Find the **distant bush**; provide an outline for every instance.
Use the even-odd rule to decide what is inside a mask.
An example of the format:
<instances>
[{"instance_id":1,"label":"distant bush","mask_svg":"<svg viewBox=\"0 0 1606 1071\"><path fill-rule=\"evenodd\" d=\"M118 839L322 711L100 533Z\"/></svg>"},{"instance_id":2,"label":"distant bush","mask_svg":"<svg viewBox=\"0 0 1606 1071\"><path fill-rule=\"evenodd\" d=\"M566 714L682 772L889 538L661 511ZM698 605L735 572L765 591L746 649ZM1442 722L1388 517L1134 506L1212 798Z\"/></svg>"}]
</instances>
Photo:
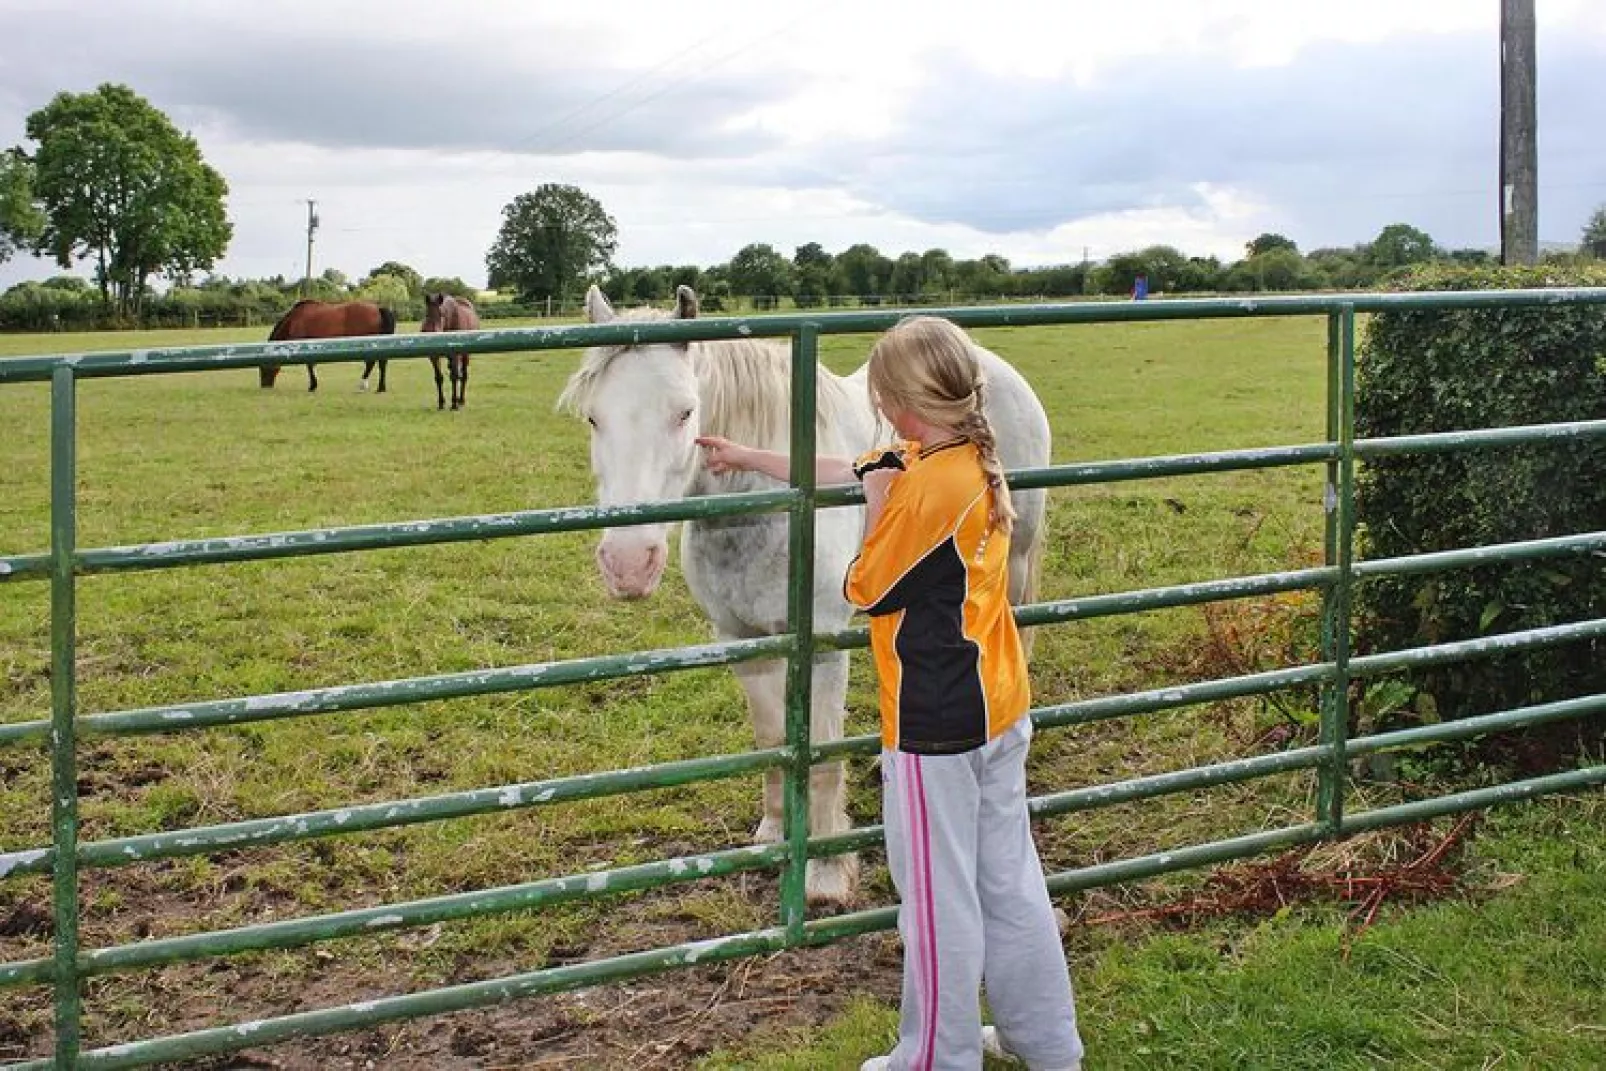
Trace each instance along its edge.
<instances>
[{"instance_id":1,"label":"distant bush","mask_svg":"<svg viewBox=\"0 0 1606 1071\"><path fill-rule=\"evenodd\" d=\"M1515 425L1606 419L1606 307L1558 305L1523 309L1499 308L1452 311L1391 311L1370 317L1358 355L1357 437L1381 437ZM1606 441L1595 439L1373 459L1361 466L1358 485L1358 520L1365 557L1376 558L1606 530ZM1360 650L1378 651L1427 645L1606 616L1606 569L1598 554L1367 580L1356 589ZM1447 719L1606 691L1606 644L1597 639L1530 653L1411 671L1409 681L1428 701L1396 711L1394 721ZM1392 284L1398 290L1451 290L1606 285L1606 267L1461 268L1439 265L1417 270Z\"/></svg>"}]
</instances>

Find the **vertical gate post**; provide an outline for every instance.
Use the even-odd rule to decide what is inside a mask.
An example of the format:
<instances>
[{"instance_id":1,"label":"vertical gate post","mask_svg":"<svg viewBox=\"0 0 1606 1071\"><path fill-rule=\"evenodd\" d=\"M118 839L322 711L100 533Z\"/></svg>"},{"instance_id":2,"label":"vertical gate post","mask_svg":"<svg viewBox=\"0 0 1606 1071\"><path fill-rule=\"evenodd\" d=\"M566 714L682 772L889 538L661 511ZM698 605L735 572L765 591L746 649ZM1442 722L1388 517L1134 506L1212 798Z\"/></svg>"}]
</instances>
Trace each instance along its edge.
<instances>
[{"instance_id":1,"label":"vertical gate post","mask_svg":"<svg viewBox=\"0 0 1606 1071\"><path fill-rule=\"evenodd\" d=\"M1337 579L1324 589L1321 636L1323 661L1336 664L1334 677L1323 685L1321 699L1320 743L1329 750L1319 769L1317 820L1329 835L1338 835L1343 815L1343 793L1347 766L1345 742L1347 738L1354 518L1354 307L1346 304L1328 316L1327 440L1338 446L1338 458L1327 463L1324 491L1324 564L1337 567Z\"/></svg>"},{"instance_id":2,"label":"vertical gate post","mask_svg":"<svg viewBox=\"0 0 1606 1071\"><path fill-rule=\"evenodd\" d=\"M78 893L78 799L76 753L75 586L76 380L71 366L59 366L52 372L51 409L51 611L52 633L51 680L52 707L51 728L53 869L55 1036L55 1067L66 1069L76 1066L81 1040L81 997L76 963L79 940Z\"/></svg>"},{"instance_id":3,"label":"vertical gate post","mask_svg":"<svg viewBox=\"0 0 1606 1071\"><path fill-rule=\"evenodd\" d=\"M782 922L790 939L801 940L806 914L806 877L812 735L811 725L814 613L814 557L815 543L817 326L803 323L792 337L791 376L790 482L798 494L789 511L788 628L794 638L786 682L786 741L791 753L785 784L784 831L790 851L782 882Z\"/></svg>"}]
</instances>

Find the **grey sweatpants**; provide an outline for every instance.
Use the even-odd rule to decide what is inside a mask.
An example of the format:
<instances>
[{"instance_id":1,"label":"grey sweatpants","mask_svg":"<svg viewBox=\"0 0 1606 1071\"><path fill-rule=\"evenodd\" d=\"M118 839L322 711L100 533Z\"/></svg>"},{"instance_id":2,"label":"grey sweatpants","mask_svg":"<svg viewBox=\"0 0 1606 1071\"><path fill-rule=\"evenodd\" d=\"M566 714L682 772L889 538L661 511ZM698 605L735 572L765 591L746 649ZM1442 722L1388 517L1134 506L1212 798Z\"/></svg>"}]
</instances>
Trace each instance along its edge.
<instances>
[{"instance_id":1,"label":"grey sweatpants","mask_svg":"<svg viewBox=\"0 0 1606 1071\"><path fill-rule=\"evenodd\" d=\"M1077 1068L1082 1053L1069 974L1026 811L1025 760L1031 735L1030 719L1026 717L982 748L956 755L922 755L883 750L883 807L889 865L900 896L899 927L904 946L902 1002L899 1041L891 1057L892 1071L977 1071L982 1063L979 991L983 983L1001 1043L1034 1071Z\"/></svg>"}]
</instances>

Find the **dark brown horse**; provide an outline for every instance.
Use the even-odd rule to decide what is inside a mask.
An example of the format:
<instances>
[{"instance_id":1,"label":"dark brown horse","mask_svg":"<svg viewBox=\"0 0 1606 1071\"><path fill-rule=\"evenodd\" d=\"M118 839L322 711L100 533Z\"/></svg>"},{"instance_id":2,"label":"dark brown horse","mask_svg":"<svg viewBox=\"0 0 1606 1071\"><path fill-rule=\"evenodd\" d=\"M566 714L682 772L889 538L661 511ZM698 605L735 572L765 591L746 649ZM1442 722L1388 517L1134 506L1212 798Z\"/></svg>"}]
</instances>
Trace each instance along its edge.
<instances>
[{"instance_id":1,"label":"dark brown horse","mask_svg":"<svg viewBox=\"0 0 1606 1071\"><path fill-rule=\"evenodd\" d=\"M297 302L273 327L268 341L280 341L388 334L394 333L396 320L391 311L371 302L330 303L308 299ZM366 390L369 376L375 364L380 367L379 392L386 391L386 360L369 360L365 364L359 389ZM272 388L280 370L278 364L259 367L260 385L264 388ZM318 386L314 363L308 362L309 391L316 391Z\"/></svg>"},{"instance_id":2,"label":"dark brown horse","mask_svg":"<svg viewBox=\"0 0 1606 1071\"><path fill-rule=\"evenodd\" d=\"M480 322L473 304L468 300L444 294L426 295L425 316L421 326L421 332L474 330L479 328ZM446 356L451 383L451 409L457 410L465 406L469 363L469 354L456 354ZM431 355L430 359L437 388L438 409L444 409L446 404L439 356Z\"/></svg>"}]
</instances>

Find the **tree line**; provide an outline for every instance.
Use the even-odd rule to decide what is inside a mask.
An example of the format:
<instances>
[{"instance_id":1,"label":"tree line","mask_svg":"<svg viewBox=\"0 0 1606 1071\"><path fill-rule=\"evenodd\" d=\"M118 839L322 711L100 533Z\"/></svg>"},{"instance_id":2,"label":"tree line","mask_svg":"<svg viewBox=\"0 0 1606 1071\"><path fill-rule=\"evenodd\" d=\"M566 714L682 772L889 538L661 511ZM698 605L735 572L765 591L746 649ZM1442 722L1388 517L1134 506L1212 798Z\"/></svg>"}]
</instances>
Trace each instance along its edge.
<instances>
[{"instance_id":1,"label":"tree line","mask_svg":"<svg viewBox=\"0 0 1606 1071\"><path fill-rule=\"evenodd\" d=\"M107 84L88 94L61 93L25 121L33 150L20 146L0 152L0 263L21 250L52 258L63 269L87 264L90 280L71 275L19 284L0 296L0 328L39 330L127 324L190 326L271 322L298 297L377 300L404 317L421 315L424 292L473 293L460 278L424 278L412 267L390 260L355 282L333 268L312 279L231 280L211 272L232 239L225 178L205 162L197 142L127 86ZM1476 264L1492 259L1483 249L1441 249L1427 233L1404 222L1386 226L1368 243L1304 252L1287 236L1268 232L1253 239L1238 260L1189 256L1171 245L1156 245L1095 261L1018 268L998 254L959 259L939 248L888 255L863 242L833 253L814 241L796 247L790 256L768 243L749 243L720 265L617 265L618 225L597 199L573 185L544 184L510 202L485 260L489 286L513 299L483 308L488 317L571 314L588 284L598 283L615 303L661 302L681 284L696 288L709 309L925 304L1129 294L1141 276L1149 293L1195 294L1366 288L1409 266L1440 260ZM1576 258L1606 258L1606 210L1603 205L1584 227Z\"/></svg>"}]
</instances>

